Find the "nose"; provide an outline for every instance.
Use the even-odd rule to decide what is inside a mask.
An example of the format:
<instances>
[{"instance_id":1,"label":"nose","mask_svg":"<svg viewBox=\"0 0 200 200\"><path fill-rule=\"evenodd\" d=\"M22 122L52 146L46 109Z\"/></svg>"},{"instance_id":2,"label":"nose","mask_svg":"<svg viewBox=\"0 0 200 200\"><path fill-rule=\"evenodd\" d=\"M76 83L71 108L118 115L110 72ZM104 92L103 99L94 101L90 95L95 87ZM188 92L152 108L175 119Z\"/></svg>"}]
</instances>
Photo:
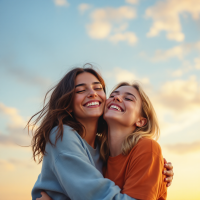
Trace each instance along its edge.
<instances>
[{"instance_id":1,"label":"nose","mask_svg":"<svg viewBox=\"0 0 200 200\"><path fill-rule=\"evenodd\" d=\"M121 99L120 95L115 95L113 99L113 101L117 101L121 103L122 101L122 97Z\"/></svg>"},{"instance_id":2,"label":"nose","mask_svg":"<svg viewBox=\"0 0 200 200\"><path fill-rule=\"evenodd\" d=\"M97 97L97 94L95 90L91 89L90 88L88 95L88 97Z\"/></svg>"}]
</instances>

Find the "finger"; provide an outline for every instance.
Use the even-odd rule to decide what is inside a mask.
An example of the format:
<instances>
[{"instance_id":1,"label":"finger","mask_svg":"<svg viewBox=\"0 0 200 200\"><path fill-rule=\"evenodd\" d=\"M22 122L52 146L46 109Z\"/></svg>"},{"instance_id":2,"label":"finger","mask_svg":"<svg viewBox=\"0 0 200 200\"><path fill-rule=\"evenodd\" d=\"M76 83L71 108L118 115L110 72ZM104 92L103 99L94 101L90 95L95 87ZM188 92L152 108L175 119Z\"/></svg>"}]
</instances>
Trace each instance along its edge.
<instances>
[{"instance_id":1,"label":"finger","mask_svg":"<svg viewBox=\"0 0 200 200\"><path fill-rule=\"evenodd\" d=\"M169 183L172 182L173 177L166 177L165 180L165 182Z\"/></svg>"},{"instance_id":2,"label":"finger","mask_svg":"<svg viewBox=\"0 0 200 200\"><path fill-rule=\"evenodd\" d=\"M172 176L173 178L174 175L173 170L164 170L163 173L164 174L167 176Z\"/></svg>"},{"instance_id":3,"label":"finger","mask_svg":"<svg viewBox=\"0 0 200 200\"><path fill-rule=\"evenodd\" d=\"M166 162L168 161L164 158L163 158L164 160L164 164L168 163Z\"/></svg>"},{"instance_id":4,"label":"finger","mask_svg":"<svg viewBox=\"0 0 200 200\"><path fill-rule=\"evenodd\" d=\"M168 169L166 170L172 170L173 168L172 164L173 163L169 162L163 165Z\"/></svg>"},{"instance_id":5,"label":"finger","mask_svg":"<svg viewBox=\"0 0 200 200\"><path fill-rule=\"evenodd\" d=\"M172 185L170 184L173 182L169 182L169 184L168 182L166 186L168 187Z\"/></svg>"}]
</instances>

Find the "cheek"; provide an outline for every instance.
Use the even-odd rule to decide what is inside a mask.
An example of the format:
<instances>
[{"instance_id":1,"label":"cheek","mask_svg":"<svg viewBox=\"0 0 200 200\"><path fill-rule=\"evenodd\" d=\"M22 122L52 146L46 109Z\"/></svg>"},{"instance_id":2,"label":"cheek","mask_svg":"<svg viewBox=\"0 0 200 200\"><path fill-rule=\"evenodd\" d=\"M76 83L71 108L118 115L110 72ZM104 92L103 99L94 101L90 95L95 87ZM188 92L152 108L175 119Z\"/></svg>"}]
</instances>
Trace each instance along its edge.
<instances>
[{"instance_id":1,"label":"cheek","mask_svg":"<svg viewBox=\"0 0 200 200\"><path fill-rule=\"evenodd\" d=\"M103 92L99 94L100 98L102 99L102 103L105 103L106 101L106 94Z\"/></svg>"}]
</instances>

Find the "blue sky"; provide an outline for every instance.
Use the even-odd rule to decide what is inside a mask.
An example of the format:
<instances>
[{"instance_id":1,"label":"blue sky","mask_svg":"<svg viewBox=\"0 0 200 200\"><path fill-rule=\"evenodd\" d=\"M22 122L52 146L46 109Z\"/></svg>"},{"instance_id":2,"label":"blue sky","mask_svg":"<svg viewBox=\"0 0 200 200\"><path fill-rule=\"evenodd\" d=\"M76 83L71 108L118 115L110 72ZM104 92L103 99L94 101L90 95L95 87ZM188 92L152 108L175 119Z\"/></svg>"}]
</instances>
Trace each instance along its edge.
<instances>
[{"instance_id":1,"label":"blue sky","mask_svg":"<svg viewBox=\"0 0 200 200\"><path fill-rule=\"evenodd\" d=\"M184 172L189 183L191 167L193 172L192 176L200 178L200 173L196 171L200 163L190 160L199 158L200 146L199 124L200 120L200 16L200 7L199 0L156 0L143 0L81 1L59 0L27 1L1 0L0 5L0 118L0 148L4 153L0 153L0 167L9 173L20 174L19 167L23 165L25 171L31 159L31 151L18 148L15 144L30 145L30 137L22 130L29 117L42 108L42 102L46 91L56 84L70 68L80 66L88 62L92 63L102 74L107 84L108 93L119 81L140 81L155 107L161 125L161 136L159 140L165 157L180 169L183 160L187 161L187 166L179 172L178 178ZM175 192L180 189L180 180L176 179L170 194L170 200L177 199ZM31 163L35 178L40 166L35 168L35 163ZM12 198L12 196L5 197L5 193L0 193L0 198L7 200ZM191 194L185 193L181 199L188 198ZM30 190L35 179L33 178L27 190ZM200 197L199 193L194 193L194 200ZM13 161L18 153L18 160ZM24 199L28 199L25 194Z\"/></svg>"}]
</instances>

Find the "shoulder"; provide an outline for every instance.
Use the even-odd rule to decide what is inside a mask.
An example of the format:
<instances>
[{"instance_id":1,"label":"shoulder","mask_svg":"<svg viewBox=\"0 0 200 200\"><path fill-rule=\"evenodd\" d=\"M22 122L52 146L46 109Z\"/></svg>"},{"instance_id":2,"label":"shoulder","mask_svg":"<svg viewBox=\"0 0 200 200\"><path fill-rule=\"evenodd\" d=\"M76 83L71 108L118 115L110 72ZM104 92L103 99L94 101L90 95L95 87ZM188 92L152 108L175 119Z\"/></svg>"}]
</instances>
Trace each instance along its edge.
<instances>
[{"instance_id":1,"label":"shoulder","mask_svg":"<svg viewBox=\"0 0 200 200\"><path fill-rule=\"evenodd\" d=\"M54 147L54 150L58 150L59 152L63 151L62 152L66 151L70 152L74 152L79 149L80 151L86 148L83 140L79 134L71 127L66 125L63 125L63 136L57 139L58 127L58 126L55 127L51 130L50 135L50 140L52 143ZM51 143L47 143L48 146L53 146L49 144Z\"/></svg>"},{"instance_id":2,"label":"shoulder","mask_svg":"<svg viewBox=\"0 0 200 200\"><path fill-rule=\"evenodd\" d=\"M161 148L159 144L155 140L147 138L141 138L134 148L133 147L133 151L134 149L140 154L146 153L150 153L154 154L152 153L159 154L160 156L161 152Z\"/></svg>"},{"instance_id":3,"label":"shoulder","mask_svg":"<svg viewBox=\"0 0 200 200\"><path fill-rule=\"evenodd\" d=\"M67 125L63 125L63 134L62 138L60 137L57 141L57 142L62 141L69 140L71 141L82 140L81 136L71 127ZM53 144L55 144L57 136L58 130L58 126L56 126L51 130L50 135L50 139Z\"/></svg>"}]
</instances>

